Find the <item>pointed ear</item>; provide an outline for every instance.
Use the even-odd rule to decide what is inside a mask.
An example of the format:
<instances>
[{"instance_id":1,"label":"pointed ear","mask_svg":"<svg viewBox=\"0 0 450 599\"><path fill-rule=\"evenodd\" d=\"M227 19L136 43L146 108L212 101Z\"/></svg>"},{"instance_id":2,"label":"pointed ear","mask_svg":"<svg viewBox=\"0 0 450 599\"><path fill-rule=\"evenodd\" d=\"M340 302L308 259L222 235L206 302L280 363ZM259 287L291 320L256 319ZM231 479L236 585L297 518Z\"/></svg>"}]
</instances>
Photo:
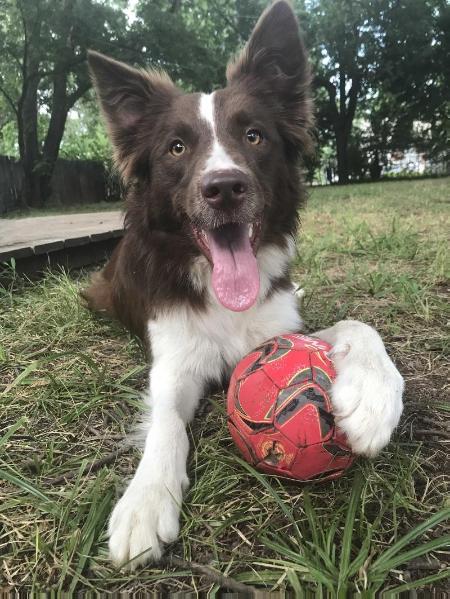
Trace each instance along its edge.
<instances>
[{"instance_id":1,"label":"pointed ear","mask_svg":"<svg viewBox=\"0 0 450 599\"><path fill-rule=\"evenodd\" d=\"M308 132L312 125L312 104L310 94L311 76L307 53L300 35L298 22L289 2L285 0L278 0L268 7L258 21L249 40L244 48L227 66L227 79L229 83L245 83L249 91L267 100L274 109L278 111L283 126L289 141L295 146L304 150L310 150L311 140Z\"/></svg>"},{"instance_id":2,"label":"pointed ear","mask_svg":"<svg viewBox=\"0 0 450 599\"><path fill-rule=\"evenodd\" d=\"M124 178L128 179L133 173L133 166L138 160L140 141L145 133L148 137L158 118L167 108L172 98L179 92L166 73L157 71L135 69L95 51L88 51L88 58L89 69L113 146L115 161Z\"/></svg>"}]
</instances>

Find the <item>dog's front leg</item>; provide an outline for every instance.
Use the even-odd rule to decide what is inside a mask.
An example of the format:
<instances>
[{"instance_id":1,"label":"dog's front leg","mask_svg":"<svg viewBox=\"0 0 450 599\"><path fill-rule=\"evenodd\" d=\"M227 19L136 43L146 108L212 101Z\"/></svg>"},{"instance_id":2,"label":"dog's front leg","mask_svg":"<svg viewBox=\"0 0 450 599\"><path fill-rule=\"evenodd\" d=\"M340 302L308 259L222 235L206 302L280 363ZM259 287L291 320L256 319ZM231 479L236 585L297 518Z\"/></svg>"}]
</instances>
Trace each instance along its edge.
<instances>
[{"instance_id":1,"label":"dog's front leg","mask_svg":"<svg viewBox=\"0 0 450 599\"><path fill-rule=\"evenodd\" d=\"M377 332L369 326L360 322L348 320L339 322L332 327L313 334L333 345L330 354L336 369L337 377L331 391L333 408L338 426L344 431L354 452L373 457L389 442L391 435L398 423L403 409L402 396L404 386L403 379L388 355L381 339Z\"/></svg>"},{"instance_id":2,"label":"dog's front leg","mask_svg":"<svg viewBox=\"0 0 450 599\"><path fill-rule=\"evenodd\" d=\"M161 358L155 360L151 370L149 395L150 417L143 455L136 472L127 489L113 510L109 523L109 546L111 559L118 565L126 564L131 569L142 563L160 558L162 554L162 543L175 541L179 532L179 516L183 491L188 485L186 466L189 447L186 424L192 417L203 390L203 383L184 369L182 363Z\"/></svg>"}]
</instances>

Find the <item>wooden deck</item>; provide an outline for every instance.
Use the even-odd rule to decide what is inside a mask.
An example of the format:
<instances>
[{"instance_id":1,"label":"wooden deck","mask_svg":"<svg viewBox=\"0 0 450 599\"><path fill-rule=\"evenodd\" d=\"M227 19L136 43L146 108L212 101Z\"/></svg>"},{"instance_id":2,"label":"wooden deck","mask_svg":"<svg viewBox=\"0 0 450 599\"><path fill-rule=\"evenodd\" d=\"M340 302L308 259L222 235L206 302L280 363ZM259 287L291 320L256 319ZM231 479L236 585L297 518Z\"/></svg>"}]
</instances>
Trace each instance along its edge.
<instances>
[{"instance_id":1,"label":"wooden deck","mask_svg":"<svg viewBox=\"0 0 450 599\"><path fill-rule=\"evenodd\" d=\"M78 267L99 262L109 255L123 233L123 214L117 211L60 215L0 220L0 262L9 262L13 257L20 272L32 275L41 271L48 266L62 265L66 267Z\"/></svg>"}]
</instances>

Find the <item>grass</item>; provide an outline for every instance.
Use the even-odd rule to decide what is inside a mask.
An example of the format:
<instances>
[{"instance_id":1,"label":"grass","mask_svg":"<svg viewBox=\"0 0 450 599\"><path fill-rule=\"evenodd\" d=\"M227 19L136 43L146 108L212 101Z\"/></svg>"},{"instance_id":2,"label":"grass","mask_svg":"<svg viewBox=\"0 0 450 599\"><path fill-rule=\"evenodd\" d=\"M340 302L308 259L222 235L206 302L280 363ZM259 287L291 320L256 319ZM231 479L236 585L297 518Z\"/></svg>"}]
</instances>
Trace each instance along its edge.
<instances>
[{"instance_id":1,"label":"grass","mask_svg":"<svg viewBox=\"0 0 450 599\"><path fill-rule=\"evenodd\" d=\"M290 591L300 598L312 590L326 596L346 597L355 592L369 593L382 590L387 597L418 587L445 589L449 547L448 528L450 509L446 463L449 439L448 364L449 346L448 180L397 182L314 189L302 225L294 276L305 290L302 309L310 332L342 318L359 318L378 328L389 350L406 379L405 412L395 438L375 460L360 459L341 480L313 485L295 484L257 473L237 456L226 427L223 394L207 398L191 428L190 488L183 506L181 539L167 550L167 563L130 574L112 568L107 559L105 524L114 501L138 461L137 451L120 449L120 443L139 416L140 397L147 371L139 344L116 324L92 316L78 302L77 292L86 274L49 273L43 280L32 284L10 273L10 282L0 291L0 589L18 592L63 591L182 592L219 594L222 574L237 583L278 591Z\"/></svg>"}]
</instances>

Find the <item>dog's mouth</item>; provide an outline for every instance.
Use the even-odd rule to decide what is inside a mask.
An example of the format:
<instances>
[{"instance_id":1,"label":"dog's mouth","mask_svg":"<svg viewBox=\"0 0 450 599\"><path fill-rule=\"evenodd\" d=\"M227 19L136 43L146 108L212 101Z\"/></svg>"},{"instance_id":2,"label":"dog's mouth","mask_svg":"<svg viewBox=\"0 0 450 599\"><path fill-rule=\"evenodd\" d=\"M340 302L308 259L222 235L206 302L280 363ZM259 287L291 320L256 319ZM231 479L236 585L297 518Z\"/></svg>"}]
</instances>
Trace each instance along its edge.
<instances>
[{"instance_id":1,"label":"dog's mouth","mask_svg":"<svg viewBox=\"0 0 450 599\"><path fill-rule=\"evenodd\" d=\"M218 301L227 308L233 311L243 311L248 309L256 302L259 292L260 282L256 254L261 228L261 221L256 221L252 223L228 223L212 229L203 229L193 225L192 227L195 239L200 249L210 261L213 267L212 278L212 285Z\"/></svg>"}]
</instances>

